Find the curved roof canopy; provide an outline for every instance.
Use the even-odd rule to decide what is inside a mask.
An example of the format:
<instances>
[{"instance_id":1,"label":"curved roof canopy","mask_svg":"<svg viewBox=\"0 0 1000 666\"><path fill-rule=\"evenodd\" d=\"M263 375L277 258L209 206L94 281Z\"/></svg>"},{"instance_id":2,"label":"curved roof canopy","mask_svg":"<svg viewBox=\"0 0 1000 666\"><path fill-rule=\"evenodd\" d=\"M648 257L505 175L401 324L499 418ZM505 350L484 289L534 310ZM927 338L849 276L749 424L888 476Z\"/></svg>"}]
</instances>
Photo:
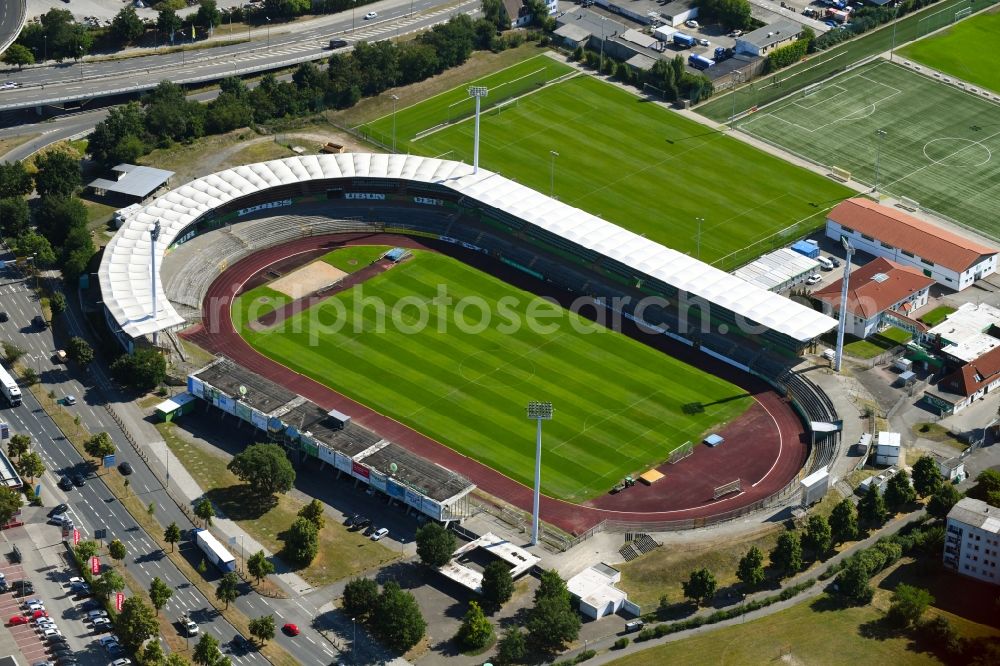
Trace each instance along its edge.
<instances>
[{"instance_id":1,"label":"curved roof canopy","mask_svg":"<svg viewBox=\"0 0 1000 666\"><path fill-rule=\"evenodd\" d=\"M151 253L155 253L157 272L165 251L185 229L207 211L236 199L277 186L312 180L358 177L406 180L439 185L522 219L531 224L611 258L684 291L804 343L835 327L835 320L791 300L747 283L743 280L482 168L476 175L469 164L417 156L355 153L300 156L237 167L199 178L162 195L128 218L106 249L98 272L104 303L126 335L136 338L185 323L167 300L158 274L151 280ZM157 219L162 230L153 248L149 233ZM152 311L152 283L157 291L155 317Z\"/></svg>"}]
</instances>

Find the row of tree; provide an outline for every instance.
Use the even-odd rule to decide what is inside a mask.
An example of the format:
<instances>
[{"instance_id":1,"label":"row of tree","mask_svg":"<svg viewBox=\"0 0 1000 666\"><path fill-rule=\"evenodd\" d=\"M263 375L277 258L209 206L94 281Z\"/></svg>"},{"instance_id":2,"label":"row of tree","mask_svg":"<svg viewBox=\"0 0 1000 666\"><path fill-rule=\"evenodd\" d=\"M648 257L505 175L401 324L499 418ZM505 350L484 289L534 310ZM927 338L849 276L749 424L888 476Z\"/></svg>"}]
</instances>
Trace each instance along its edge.
<instances>
[{"instance_id":1,"label":"row of tree","mask_svg":"<svg viewBox=\"0 0 1000 666\"><path fill-rule=\"evenodd\" d=\"M649 71L639 69L596 52L578 47L572 57L590 67L599 70L604 74L645 91L647 86L655 89L664 100L673 102L686 98L696 102L706 99L714 93L713 83L703 74L694 74L688 71L681 56L675 56L672 60L658 59Z\"/></svg>"}]
</instances>

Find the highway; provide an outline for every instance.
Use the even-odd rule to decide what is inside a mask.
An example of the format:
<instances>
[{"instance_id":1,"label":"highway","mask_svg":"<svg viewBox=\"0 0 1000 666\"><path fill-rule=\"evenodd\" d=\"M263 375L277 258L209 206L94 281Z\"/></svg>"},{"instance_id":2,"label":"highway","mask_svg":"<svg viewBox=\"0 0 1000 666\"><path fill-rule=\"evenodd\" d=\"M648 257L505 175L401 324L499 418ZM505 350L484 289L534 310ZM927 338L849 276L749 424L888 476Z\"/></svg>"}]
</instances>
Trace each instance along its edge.
<instances>
[{"instance_id":1,"label":"highway","mask_svg":"<svg viewBox=\"0 0 1000 666\"><path fill-rule=\"evenodd\" d=\"M327 48L331 38L340 38L352 43L392 38L446 21L458 12L476 13L479 8L480 0L412 0L385 0L360 8L352 19L351 11L314 19L296 28L287 24L274 24L253 28L250 42L174 53L153 54L119 59L87 60L8 71L4 78L20 83L20 88L0 91L0 112L39 107L60 107L102 97L132 93L152 88L165 78L179 84L207 83L233 75L247 75L295 65L302 62L327 58L332 52ZM367 11L378 11L377 19L367 21L362 18ZM222 24L215 35L227 36L227 27ZM247 36L242 33L233 35L234 39Z\"/></svg>"},{"instance_id":2,"label":"highway","mask_svg":"<svg viewBox=\"0 0 1000 666\"><path fill-rule=\"evenodd\" d=\"M2 405L0 419L10 424L13 432L31 434L34 450L40 454L48 470L41 480L43 501L48 507L65 501L84 538L93 538L96 529L107 529L105 542L118 537L128 548L127 569L144 587L157 575L176 591L163 611L169 618L179 618L185 611L199 623L202 632L210 632L224 644L237 633L163 553L157 544L134 520L99 477L91 477L84 487L65 492L56 487L61 474L83 470L85 461L66 440L29 391L24 390L24 403L15 409ZM0 325L0 339L11 341L27 351L22 361L36 369L45 386L59 397L71 394L77 398L77 404L69 408L91 432L108 431L117 445L116 462L129 461L135 471L130 477L130 491L140 496L144 503L153 503L160 524L177 523L185 532L194 527L132 447L105 408L106 400L120 400L116 390L96 361L87 373L86 386L70 376L65 366L52 362L55 345L51 329L40 330L30 326L31 319L41 311L27 280L8 269L0 272L0 306L11 318ZM294 621L303 631L296 639L278 633L275 639L301 664L324 664L336 660L336 651L313 629L314 611L294 601L262 598L245 585L239 599L233 604L249 617L273 613L277 625ZM61 316L68 335L84 335L84 326L72 308ZM230 655L235 664L265 664L267 660L256 652ZM197 547L186 540L177 545L182 553ZM187 559L197 563L202 557L196 549ZM101 474L118 474L117 469L102 470ZM0 259L11 261L9 252Z\"/></svg>"}]
</instances>

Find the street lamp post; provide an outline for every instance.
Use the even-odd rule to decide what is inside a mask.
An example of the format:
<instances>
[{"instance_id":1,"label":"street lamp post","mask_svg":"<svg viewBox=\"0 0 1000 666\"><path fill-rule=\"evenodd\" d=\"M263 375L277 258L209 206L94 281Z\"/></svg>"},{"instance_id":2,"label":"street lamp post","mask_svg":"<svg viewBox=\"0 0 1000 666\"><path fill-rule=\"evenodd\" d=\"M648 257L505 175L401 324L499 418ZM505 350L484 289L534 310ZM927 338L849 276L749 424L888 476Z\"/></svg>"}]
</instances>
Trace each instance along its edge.
<instances>
[{"instance_id":1,"label":"street lamp post","mask_svg":"<svg viewBox=\"0 0 1000 666\"><path fill-rule=\"evenodd\" d=\"M352 0L352 34L355 30L355 14L356 4L357 0Z\"/></svg>"},{"instance_id":2,"label":"street lamp post","mask_svg":"<svg viewBox=\"0 0 1000 666\"><path fill-rule=\"evenodd\" d=\"M351 657L352 663L356 663L355 652L357 640L356 633L356 618L352 617L353 632L353 636L351 648Z\"/></svg>"},{"instance_id":3,"label":"street lamp post","mask_svg":"<svg viewBox=\"0 0 1000 666\"><path fill-rule=\"evenodd\" d=\"M265 16L265 20L267 21L266 28L266 51L270 50L269 49L269 31L271 20L268 16Z\"/></svg>"},{"instance_id":4,"label":"street lamp post","mask_svg":"<svg viewBox=\"0 0 1000 666\"><path fill-rule=\"evenodd\" d=\"M47 33L43 35L43 62L47 61Z\"/></svg>"},{"instance_id":5,"label":"street lamp post","mask_svg":"<svg viewBox=\"0 0 1000 666\"><path fill-rule=\"evenodd\" d=\"M855 251L851 243L847 238L842 236L841 241L845 251L844 272L842 282L841 301L839 311L839 318L837 332L837 342L835 352L835 358L834 369L838 374L841 370L844 338L846 328L847 304L852 258ZM815 429L810 428L813 430L813 437L815 440Z\"/></svg>"},{"instance_id":6,"label":"street lamp post","mask_svg":"<svg viewBox=\"0 0 1000 666\"><path fill-rule=\"evenodd\" d=\"M468 89L469 96L475 99L474 145L474 169L473 174L478 173L479 151L480 123L480 119L481 99L488 95L488 88L481 86L473 86Z\"/></svg>"},{"instance_id":7,"label":"street lamp post","mask_svg":"<svg viewBox=\"0 0 1000 666\"><path fill-rule=\"evenodd\" d=\"M151 249L150 247L151 265L151 283L152 305L152 317L154 324L157 316L157 303L156 299L157 291L156 259L156 246L160 233L160 220L157 219L150 231ZM157 344L158 338L158 334L154 329L153 336L153 342L154 348Z\"/></svg>"},{"instance_id":8,"label":"street lamp post","mask_svg":"<svg viewBox=\"0 0 1000 666\"><path fill-rule=\"evenodd\" d=\"M539 521L540 484L541 447L542 421L553 419L553 407L551 402L530 401L527 406L527 418L536 421L536 453L534 487L531 545L535 547L538 543Z\"/></svg>"},{"instance_id":9,"label":"street lamp post","mask_svg":"<svg viewBox=\"0 0 1000 666\"><path fill-rule=\"evenodd\" d=\"M696 258L700 260L700 246L702 231L702 225L705 219L701 217L696 218L697 223L696 246Z\"/></svg>"},{"instance_id":10,"label":"street lamp post","mask_svg":"<svg viewBox=\"0 0 1000 666\"><path fill-rule=\"evenodd\" d=\"M554 173L556 158L559 157L559 153L553 150L550 150L551 159L550 172L550 197L554 197Z\"/></svg>"},{"instance_id":11,"label":"street lamp post","mask_svg":"<svg viewBox=\"0 0 1000 666\"><path fill-rule=\"evenodd\" d=\"M396 151L396 113L397 103L399 99L397 95L393 94L392 93L391 98L393 102L392 129L392 151L395 155Z\"/></svg>"},{"instance_id":12,"label":"street lamp post","mask_svg":"<svg viewBox=\"0 0 1000 666\"><path fill-rule=\"evenodd\" d=\"M602 36L600 56L599 69L600 72L603 73L604 55L605 31L605 23L607 19L606 17L601 17Z\"/></svg>"},{"instance_id":13,"label":"street lamp post","mask_svg":"<svg viewBox=\"0 0 1000 666\"><path fill-rule=\"evenodd\" d=\"M878 194L880 163L880 153L882 141L888 133L883 129L877 129L875 133L877 141L876 144L876 159L875 163L874 186L872 192Z\"/></svg>"}]
</instances>

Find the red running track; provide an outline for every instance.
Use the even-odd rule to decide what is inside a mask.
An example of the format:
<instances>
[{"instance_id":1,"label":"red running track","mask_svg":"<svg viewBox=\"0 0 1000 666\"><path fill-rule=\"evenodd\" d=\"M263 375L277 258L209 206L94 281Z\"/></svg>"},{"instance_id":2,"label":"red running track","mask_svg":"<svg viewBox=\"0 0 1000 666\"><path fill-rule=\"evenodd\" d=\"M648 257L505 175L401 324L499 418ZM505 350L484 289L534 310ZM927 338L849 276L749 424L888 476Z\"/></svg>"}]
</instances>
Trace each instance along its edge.
<instances>
[{"instance_id":1,"label":"red running track","mask_svg":"<svg viewBox=\"0 0 1000 666\"><path fill-rule=\"evenodd\" d=\"M777 492L796 476L808 454L803 425L789 404L765 383L664 336L641 335L637 329L622 332L639 336L646 343L746 389L757 402L744 414L720 430L727 443L715 448L696 445L694 454L676 464L659 467L668 477L650 486L639 484L616 495L605 495L580 505L545 496L541 500L541 519L572 533L580 533L606 519L640 522L704 519L750 505ZM339 234L301 239L260 251L235 263L211 284L203 303L203 322L181 334L213 353L223 355L327 409L343 410L361 425L419 455L467 477L484 491L530 513L532 505L532 490L509 477L258 353L236 331L229 316L231 302L238 293L270 280L269 271L285 271L346 244L373 244L430 249L457 255L462 261L497 275L519 287L548 296L544 284L482 255L445 244L431 244L408 237L388 235ZM743 491L713 501L712 488L740 478Z\"/></svg>"}]
</instances>

